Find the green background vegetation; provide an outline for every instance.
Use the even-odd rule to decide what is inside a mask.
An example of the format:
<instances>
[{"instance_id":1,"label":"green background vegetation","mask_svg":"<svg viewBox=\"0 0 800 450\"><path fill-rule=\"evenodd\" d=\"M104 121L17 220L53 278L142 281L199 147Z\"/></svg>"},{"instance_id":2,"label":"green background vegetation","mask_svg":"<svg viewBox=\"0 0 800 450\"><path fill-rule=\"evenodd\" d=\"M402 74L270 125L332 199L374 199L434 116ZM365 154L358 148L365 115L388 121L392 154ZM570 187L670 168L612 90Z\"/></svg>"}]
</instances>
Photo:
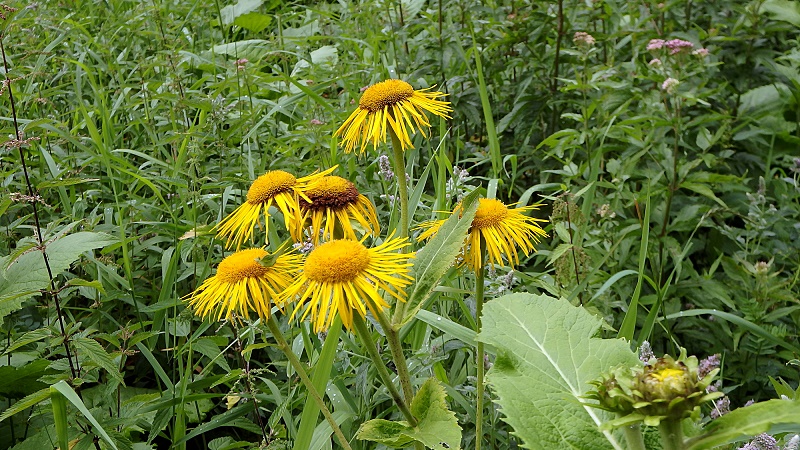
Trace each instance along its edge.
<instances>
[{"instance_id":1,"label":"green background vegetation","mask_svg":"<svg viewBox=\"0 0 800 450\"><path fill-rule=\"evenodd\" d=\"M259 443L262 432L244 388L246 379L258 399L270 448L290 448L299 433L306 393L265 329L199 321L179 300L202 282L225 254L210 228L237 206L251 181L266 170L281 169L300 175L339 164L336 174L349 179L376 204L385 235L397 220L387 196L395 194L396 184L381 177L376 160L388 147L360 155L342 153L332 135L355 106L361 88L390 77L447 92L454 109L452 120L433 120L432 138L417 136L406 167L420 195L413 222L440 217L469 186L480 186L508 203L544 203L538 217L548 219L548 238L515 270L500 268L486 279L489 297L513 290L564 297L605 320L602 335L651 342L656 353L722 354L721 385L735 406L779 397L770 378L797 389L800 310L800 5L786 0L708 2L407 0L312 2L245 0L233 5L215 1L71 1L25 3L2 24L9 79L0 103L2 136L15 136L14 118L31 142L23 147L45 242L70 232L72 254L54 262L54 279L27 280L37 265L8 264L37 254L32 204L17 194L28 194L18 150L10 140L0 152L0 248L5 276L0 284L0 409L0 448L39 449L56 445L53 409L28 396L71 376L52 292L57 292L66 333L79 360L82 401L120 448L247 448ZM426 318L444 317L444 325L417 324L404 343L416 385L432 375L440 379L463 431L463 447L474 447L475 388L474 347L458 339L461 328L474 329L474 278L449 271ZM320 364L324 339L305 324L291 327L281 319L296 353L313 368L331 367L326 398L348 437L367 419L397 415L357 340L343 332L332 363ZM518 443L496 406L487 401L487 448L514 448ZM654 38L687 40L709 50L709 56L656 54L645 49ZM89 422L68 404L75 448L93 448ZM331 448L330 431L320 426L311 448ZM595 36L594 46L573 43L578 30ZM13 285L24 278L36 287L21 297ZM285 235L278 225L268 239L277 246ZM668 76L680 81L672 93L661 88ZM454 165L470 173L453 184ZM367 442L354 440L353 448L374 448ZM7 89L13 89L15 113Z\"/></svg>"}]
</instances>

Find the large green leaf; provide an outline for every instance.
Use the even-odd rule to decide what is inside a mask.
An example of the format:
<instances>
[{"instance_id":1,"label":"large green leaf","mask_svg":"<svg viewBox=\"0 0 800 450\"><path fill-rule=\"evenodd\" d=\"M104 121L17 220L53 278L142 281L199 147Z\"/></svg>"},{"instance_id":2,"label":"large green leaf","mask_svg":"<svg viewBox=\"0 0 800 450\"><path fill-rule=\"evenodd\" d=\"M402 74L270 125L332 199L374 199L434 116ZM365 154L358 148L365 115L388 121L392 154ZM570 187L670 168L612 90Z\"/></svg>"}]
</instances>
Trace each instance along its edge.
<instances>
[{"instance_id":1,"label":"large green leaf","mask_svg":"<svg viewBox=\"0 0 800 450\"><path fill-rule=\"evenodd\" d=\"M405 421L395 422L382 419L376 419L363 423L355 436L359 439L381 443L393 448L404 448L416 440L428 448L436 450L460 449L461 435L461 429L454 414L447 407L445 390L436 378L430 378L422 386L413 399L411 405L411 413L419 422L416 427L412 427Z\"/></svg>"},{"instance_id":2,"label":"large green leaf","mask_svg":"<svg viewBox=\"0 0 800 450\"><path fill-rule=\"evenodd\" d=\"M800 428L800 401L770 400L746 407L737 409L711 422L705 429L705 433L689 441L688 450L695 450L708 449L723 445L748 439L749 437L764 433L798 432Z\"/></svg>"},{"instance_id":3,"label":"large green leaf","mask_svg":"<svg viewBox=\"0 0 800 450\"><path fill-rule=\"evenodd\" d=\"M528 449L623 449L618 438L610 432L602 432L597 428L604 422L613 419L610 414L586 405L583 396L590 388L589 382L608 369L621 365L633 366L641 363L624 340L594 338L603 321L582 308L573 306L564 299L556 299L545 295L511 294L487 303L484 310L482 330L477 339L495 347L498 354L494 366L487 375L488 383L493 386L507 421Z\"/></svg>"},{"instance_id":4,"label":"large green leaf","mask_svg":"<svg viewBox=\"0 0 800 450\"><path fill-rule=\"evenodd\" d=\"M764 13L774 20L780 20L788 22L800 28L800 2L792 0L767 0L762 3L759 11Z\"/></svg>"},{"instance_id":5,"label":"large green leaf","mask_svg":"<svg viewBox=\"0 0 800 450\"><path fill-rule=\"evenodd\" d=\"M48 289L50 280L41 250L31 250L14 259L9 256L0 258L0 325L8 314L19 309L24 301L44 289ZM104 233L86 232L78 232L58 239L46 245L46 252L53 277L64 271L85 252L94 249L104 247L118 240Z\"/></svg>"},{"instance_id":6,"label":"large green leaf","mask_svg":"<svg viewBox=\"0 0 800 450\"><path fill-rule=\"evenodd\" d=\"M410 311L404 319L404 323L409 322L434 290L441 278L454 263L463 246L478 205L477 198L478 194L477 189L465 197L462 203L462 215L453 214L442 225L434 237L421 249L413 260L411 275L415 281L407 302L407 307Z\"/></svg>"}]
</instances>

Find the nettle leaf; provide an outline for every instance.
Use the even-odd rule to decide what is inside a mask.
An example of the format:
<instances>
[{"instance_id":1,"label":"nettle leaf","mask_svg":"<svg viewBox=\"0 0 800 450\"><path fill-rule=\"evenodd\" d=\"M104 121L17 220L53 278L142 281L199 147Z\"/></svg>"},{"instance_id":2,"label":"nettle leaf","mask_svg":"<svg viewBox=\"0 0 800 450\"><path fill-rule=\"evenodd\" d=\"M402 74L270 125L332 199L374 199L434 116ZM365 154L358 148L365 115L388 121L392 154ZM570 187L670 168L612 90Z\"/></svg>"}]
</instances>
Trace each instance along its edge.
<instances>
[{"instance_id":1,"label":"nettle leaf","mask_svg":"<svg viewBox=\"0 0 800 450\"><path fill-rule=\"evenodd\" d=\"M12 260L11 256L0 257L0 326L3 322L3 318L12 312L20 309L23 302L44 289L48 289L50 280L41 251L33 249ZM114 243L117 239L104 233L88 232L78 232L60 238L48 244L46 250L50 267L54 277L68 269L72 263L78 259L82 253Z\"/></svg>"},{"instance_id":2,"label":"nettle leaf","mask_svg":"<svg viewBox=\"0 0 800 450\"><path fill-rule=\"evenodd\" d=\"M690 450L710 449L719 446L749 439L751 437L763 433L775 434L785 432L797 432L800 422L800 402L775 399L754 404L750 406L739 408L709 423L704 429L705 433L690 440L687 447Z\"/></svg>"},{"instance_id":3,"label":"nettle leaf","mask_svg":"<svg viewBox=\"0 0 800 450\"><path fill-rule=\"evenodd\" d=\"M436 450L455 450L460 449L461 435L461 429L454 414L447 407L445 390L436 378L430 378L421 387L415 396L410 406L411 413L419 420L417 427L410 427L408 423L404 421L395 422L381 419L376 419L363 423L356 435L357 439L367 440L380 443L393 448L403 448L415 441L420 442L428 448Z\"/></svg>"},{"instance_id":4,"label":"nettle leaf","mask_svg":"<svg viewBox=\"0 0 800 450\"><path fill-rule=\"evenodd\" d=\"M617 437L609 431L600 432L599 427L605 422L613 419L613 414L586 405L583 396L592 387L587 383L596 378L603 372L620 365L634 366L640 363L626 341L619 339L595 339L603 320L563 299L531 294L510 294L486 303L482 319L483 323L478 339L496 348L498 356L486 378L498 396L497 403L501 406L507 421L522 440L525 448L536 449L569 448L585 450L592 449L624 448Z\"/></svg>"},{"instance_id":5,"label":"nettle leaf","mask_svg":"<svg viewBox=\"0 0 800 450\"><path fill-rule=\"evenodd\" d=\"M77 338L72 341L78 350L79 354L82 357L87 359L97 366L103 369L114 379L121 383L123 382L123 378L112 358L96 340L88 338Z\"/></svg>"}]
</instances>

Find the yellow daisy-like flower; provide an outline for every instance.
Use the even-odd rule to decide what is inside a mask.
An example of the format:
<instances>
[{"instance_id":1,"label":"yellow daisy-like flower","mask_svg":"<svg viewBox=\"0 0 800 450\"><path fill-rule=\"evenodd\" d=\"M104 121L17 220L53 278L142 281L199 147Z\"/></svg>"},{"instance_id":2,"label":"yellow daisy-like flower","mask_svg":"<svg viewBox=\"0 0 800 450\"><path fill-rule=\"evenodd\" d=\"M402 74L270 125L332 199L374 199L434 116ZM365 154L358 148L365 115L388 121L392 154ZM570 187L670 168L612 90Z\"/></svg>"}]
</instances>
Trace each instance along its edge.
<instances>
[{"instance_id":1,"label":"yellow daisy-like flower","mask_svg":"<svg viewBox=\"0 0 800 450\"><path fill-rule=\"evenodd\" d=\"M302 263L301 255L293 254L285 254L278 256L270 268L263 265L258 261L270 254L262 247L238 251L225 258L218 266L216 274L206 280L192 293L183 298L195 309L195 314L204 318L209 317L219 320L223 317L230 319L236 314L249 319L249 311L253 310L262 318L267 318L270 314L272 303L286 287L291 284Z\"/></svg>"},{"instance_id":2,"label":"yellow daisy-like flower","mask_svg":"<svg viewBox=\"0 0 800 450\"><path fill-rule=\"evenodd\" d=\"M353 183L341 177L328 175L320 178L303 191L306 199L300 199L300 218L297 223L301 227L305 227L309 222L312 229L311 236L312 243L316 245L320 240L331 240L335 237L342 237L350 239L357 239L351 220L356 221L369 234L376 236L380 229L375 209L371 202L359 192Z\"/></svg>"},{"instance_id":3,"label":"yellow daisy-like flower","mask_svg":"<svg viewBox=\"0 0 800 450\"><path fill-rule=\"evenodd\" d=\"M283 170L270 171L256 179L252 184L247 193L247 200L213 228L217 231L217 236L227 238L225 247L230 248L233 243L238 250L244 242L251 240L254 228L263 214L265 221L265 234L268 230L270 206L275 205L283 214L286 226L293 238L300 239L296 235L299 205L298 197L308 200L301 192L312 182L332 172L337 167L333 167L322 172L299 178Z\"/></svg>"},{"instance_id":4,"label":"yellow daisy-like flower","mask_svg":"<svg viewBox=\"0 0 800 450\"><path fill-rule=\"evenodd\" d=\"M336 132L334 136L342 136L342 144L347 152L352 151L356 146L360 146L360 152L364 152L369 141L374 146L386 141L387 133L391 131L398 137L403 150L413 147L410 136L417 128L424 136L430 125L424 111L428 111L438 116L449 118L448 113L452 111L448 102L437 99L446 95L441 92L431 92L427 89L416 90L407 82L395 78L374 84L365 90L359 102L359 106Z\"/></svg>"},{"instance_id":5,"label":"yellow daisy-like flower","mask_svg":"<svg viewBox=\"0 0 800 450\"><path fill-rule=\"evenodd\" d=\"M375 315L389 306L377 290L382 289L398 300L404 301L406 296L404 289L413 281L408 274L411 264L408 260L414 253L396 253L407 245L407 239L390 237L382 244L373 248L367 248L357 240L334 240L318 246L307 256L301 274L282 294L282 302L291 303L296 297L297 304L291 317L304 309L301 320L310 315L316 333L327 330L338 313L347 329L352 329L352 320L354 312L365 318L367 309Z\"/></svg>"},{"instance_id":6,"label":"yellow daisy-like flower","mask_svg":"<svg viewBox=\"0 0 800 450\"><path fill-rule=\"evenodd\" d=\"M481 247L484 242L489 264L503 264L503 256L514 265L519 265L517 246L527 257L534 248L534 244L540 243L539 238L547 236L546 232L537 224L546 220L534 218L525 215L526 212L538 209L539 204L518 208L511 209L499 200L493 199L480 199L478 208L472 222L464 251L465 255L465 262L474 270L483 269L484 263L481 258ZM437 233L444 220L433 220L421 224L416 228L425 230L419 236L419 240L428 239ZM458 205L454 212L460 211L462 205Z\"/></svg>"}]
</instances>

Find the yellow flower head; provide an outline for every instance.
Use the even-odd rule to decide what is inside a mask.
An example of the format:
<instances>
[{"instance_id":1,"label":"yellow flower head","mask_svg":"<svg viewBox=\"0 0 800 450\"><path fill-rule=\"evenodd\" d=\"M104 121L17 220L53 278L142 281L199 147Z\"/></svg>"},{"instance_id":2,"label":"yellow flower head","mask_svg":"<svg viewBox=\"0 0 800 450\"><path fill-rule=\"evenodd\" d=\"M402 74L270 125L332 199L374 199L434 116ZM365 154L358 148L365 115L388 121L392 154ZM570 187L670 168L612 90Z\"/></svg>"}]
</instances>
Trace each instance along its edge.
<instances>
[{"instance_id":1,"label":"yellow flower head","mask_svg":"<svg viewBox=\"0 0 800 450\"><path fill-rule=\"evenodd\" d=\"M504 256L512 265L519 265L517 246L527 257L534 248L534 244L539 244L539 238L547 235L537 222L546 222L545 220L533 218L525 215L527 211L538 209L538 204L520 208L511 209L499 200L493 199L480 199L479 204L472 222L467 240L467 245L464 250L466 263L474 270L482 269L484 263L481 257L481 246L485 244L489 265L502 264ZM437 233L444 220L435 220L421 223L417 228L425 230L419 235L419 240L428 239ZM461 205L457 205L454 212L460 212Z\"/></svg>"},{"instance_id":2,"label":"yellow flower head","mask_svg":"<svg viewBox=\"0 0 800 450\"><path fill-rule=\"evenodd\" d=\"M245 242L250 240L253 234L253 230L263 214L265 221L265 235L268 230L269 220L269 209L273 204L282 212L287 228L295 239L300 239L295 234L299 228L297 224L299 207L298 202L298 196L303 197L302 190L315 180L334 171L335 167L299 179L287 172L280 170L268 172L256 179L252 184L247 193L247 200L232 213L215 226L217 236L226 238L226 247L230 248L234 243L237 250Z\"/></svg>"},{"instance_id":3,"label":"yellow flower head","mask_svg":"<svg viewBox=\"0 0 800 450\"><path fill-rule=\"evenodd\" d=\"M311 236L314 246L321 240L330 240L334 238L336 229L341 230L341 235L337 236L355 240L358 239L350 220L356 221L367 234L377 235L380 229L376 213L373 205L364 195L360 194L354 184L348 180L337 176L325 176L320 178L303 191L308 201L300 199L300 219L297 224L302 228L310 222L312 230ZM302 230L296 234L303 234Z\"/></svg>"},{"instance_id":4,"label":"yellow flower head","mask_svg":"<svg viewBox=\"0 0 800 450\"><path fill-rule=\"evenodd\" d=\"M430 124L423 111L428 111L438 116L449 118L448 113L452 110L448 102L437 99L446 95L441 92L429 92L429 89L416 90L407 82L395 78L374 84L365 90L359 102L359 106L335 133L336 136L342 136L342 144L347 152L352 151L356 146L360 146L360 152L364 152L369 141L375 147L380 142L386 142L387 132L393 132L399 140L403 150L413 147L410 136L417 128L424 136Z\"/></svg>"},{"instance_id":5,"label":"yellow flower head","mask_svg":"<svg viewBox=\"0 0 800 450\"><path fill-rule=\"evenodd\" d=\"M404 290L412 281L408 273L411 265L408 261L413 253L396 253L407 245L407 239L390 237L382 244L373 248L367 248L360 242L348 239L331 241L318 246L307 256L301 273L283 293L281 298L283 302L290 303L296 298L297 304L291 317L304 309L301 320L310 315L315 332L327 330L338 313L347 329L352 329L353 312L365 317L367 308L375 314L389 306L378 292L381 288L400 301L404 301L406 296Z\"/></svg>"},{"instance_id":6,"label":"yellow flower head","mask_svg":"<svg viewBox=\"0 0 800 450\"><path fill-rule=\"evenodd\" d=\"M262 247L238 251L227 257L219 264L216 275L207 279L192 293L183 298L195 309L195 314L204 318L209 316L219 321L224 315L226 319L231 319L236 314L249 319L249 311L254 310L262 319L269 316L273 301L294 279L293 273L298 271L302 262L300 256L295 254L284 254L277 257L273 265L269 267L262 265L258 260L269 255Z\"/></svg>"}]
</instances>

